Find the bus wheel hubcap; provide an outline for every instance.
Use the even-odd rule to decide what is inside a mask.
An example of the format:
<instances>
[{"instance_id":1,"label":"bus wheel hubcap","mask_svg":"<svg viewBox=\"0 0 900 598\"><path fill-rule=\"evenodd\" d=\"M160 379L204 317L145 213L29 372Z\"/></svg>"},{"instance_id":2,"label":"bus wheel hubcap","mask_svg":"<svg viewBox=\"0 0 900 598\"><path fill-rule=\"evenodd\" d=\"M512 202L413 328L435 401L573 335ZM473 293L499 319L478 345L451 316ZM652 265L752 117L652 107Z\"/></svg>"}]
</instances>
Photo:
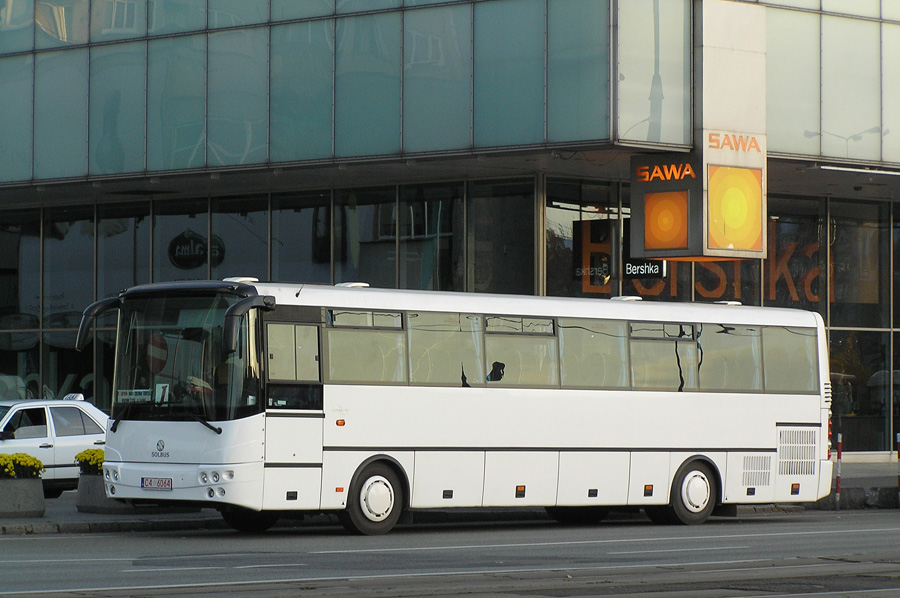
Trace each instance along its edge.
<instances>
[{"instance_id":1,"label":"bus wheel hubcap","mask_svg":"<svg viewBox=\"0 0 900 598\"><path fill-rule=\"evenodd\" d=\"M375 476L367 480L361 492L361 502L363 506L363 514L371 521L380 521L389 516L393 508L394 502L394 494L393 489L389 481L385 478L381 476Z\"/></svg>"},{"instance_id":2,"label":"bus wheel hubcap","mask_svg":"<svg viewBox=\"0 0 900 598\"><path fill-rule=\"evenodd\" d=\"M710 501L710 487L708 479L702 472L696 471L691 471L685 479L682 486L682 501L685 507L692 512L698 513L704 510Z\"/></svg>"}]
</instances>

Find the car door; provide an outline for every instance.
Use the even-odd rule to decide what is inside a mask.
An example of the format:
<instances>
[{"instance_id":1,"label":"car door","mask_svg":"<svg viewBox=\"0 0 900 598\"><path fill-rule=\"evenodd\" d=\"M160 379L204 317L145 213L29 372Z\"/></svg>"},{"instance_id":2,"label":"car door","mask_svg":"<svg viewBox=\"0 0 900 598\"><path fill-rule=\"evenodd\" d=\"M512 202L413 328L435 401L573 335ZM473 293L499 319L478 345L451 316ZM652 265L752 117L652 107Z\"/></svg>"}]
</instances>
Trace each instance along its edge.
<instances>
[{"instance_id":1,"label":"car door","mask_svg":"<svg viewBox=\"0 0 900 598\"><path fill-rule=\"evenodd\" d=\"M46 407L18 405L13 407L5 425L0 432L12 433L12 437L0 441L0 452L11 454L16 453L25 453L38 459L43 463L46 470L42 477L46 479L54 479L55 450L48 421Z\"/></svg>"},{"instance_id":2,"label":"car door","mask_svg":"<svg viewBox=\"0 0 900 598\"><path fill-rule=\"evenodd\" d=\"M55 478L62 479L77 478L79 474L75 456L82 451L91 448L102 448L105 443L105 430L81 409L75 406L51 406L50 409L55 438L55 455L56 459Z\"/></svg>"}]
</instances>

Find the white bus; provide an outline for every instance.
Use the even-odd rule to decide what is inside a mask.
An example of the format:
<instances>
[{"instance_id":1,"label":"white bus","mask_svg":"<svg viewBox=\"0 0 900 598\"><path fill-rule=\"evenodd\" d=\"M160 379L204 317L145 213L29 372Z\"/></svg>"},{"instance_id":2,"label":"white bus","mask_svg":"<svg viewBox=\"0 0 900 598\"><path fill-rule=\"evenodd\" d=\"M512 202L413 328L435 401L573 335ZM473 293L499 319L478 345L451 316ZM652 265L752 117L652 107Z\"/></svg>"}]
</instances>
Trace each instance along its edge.
<instances>
[{"instance_id":1,"label":"white bus","mask_svg":"<svg viewBox=\"0 0 900 598\"><path fill-rule=\"evenodd\" d=\"M280 517L305 512L336 512L347 529L362 534L387 533L405 510L462 507L545 507L553 518L564 521L598 521L611 506L642 507L655 522L702 524L718 506L816 500L829 495L831 484L829 427L830 397L826 338L821 317L806 311L741 306L386 290L337 285L259 283L255 279L143 284L86 308L76 345L86 346L92 321L104 310L119 309L112 407L104 468L107 496L135 501L174 501L219 509L227 523L241 531L264 531Z\"/></svg>"}]
</instances>

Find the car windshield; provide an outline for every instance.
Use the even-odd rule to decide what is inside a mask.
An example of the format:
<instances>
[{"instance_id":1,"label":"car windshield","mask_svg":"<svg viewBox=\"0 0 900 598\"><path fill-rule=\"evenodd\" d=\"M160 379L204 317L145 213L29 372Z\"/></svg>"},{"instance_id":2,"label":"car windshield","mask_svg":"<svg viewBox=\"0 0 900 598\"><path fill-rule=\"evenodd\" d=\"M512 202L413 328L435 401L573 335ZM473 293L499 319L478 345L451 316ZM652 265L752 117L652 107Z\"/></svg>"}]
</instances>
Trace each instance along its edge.
<instances>
[{"instance_id":1,"label":"car windshield","mask_svg":"<svg viewBox=\"0 0 900 598\"><path fill-rule=\"evenodd\" d=\"M244 315L237 341L237 350L227 354L223 347L223 328L225 311L237 298L221 294L198 296L155 296L131 298L122 305L117 347L117 359L112 412L112 419L176 420L221 421L243 417L260 412L259 389L259 369L257 364L254 319Z\"/></svg>"}]
</instances>

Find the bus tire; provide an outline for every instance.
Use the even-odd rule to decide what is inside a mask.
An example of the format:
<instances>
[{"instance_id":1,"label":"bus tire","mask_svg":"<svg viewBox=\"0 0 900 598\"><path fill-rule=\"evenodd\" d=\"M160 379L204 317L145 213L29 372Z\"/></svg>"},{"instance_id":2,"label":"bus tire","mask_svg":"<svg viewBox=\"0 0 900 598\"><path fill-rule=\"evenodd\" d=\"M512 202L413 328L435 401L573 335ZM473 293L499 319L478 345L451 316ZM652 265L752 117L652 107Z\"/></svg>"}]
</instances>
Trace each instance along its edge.
<instances>
[{"instance_id":1,"label":"bus tire","mask_svg":"<svg viewBox=\"0 0 900 598\"><path fill-rule=\"evenodd\" d=\"M346 509L339 512L339 519L343 526L350 532L363 535L380 535L389 532L399 520L404 503L403 490L399 477L393 469L384 463L378 462L370 465L363 470L351 487Z\"/></svg>"},{"instance_id":2,"label":"bus tire","mask_svg":"<svg viewBox=\"0 0 900 598\"><path fill-rule=\"evenodd\" d=\"M702 461L693 461L682 466L677 473L673 482L671 495L669 512L672 517L672 523L688 525L702 524L709 518L716 505L718 495L716 479L710 467Z\"/></svg>"},{"instance_id":3,"label":"bus tire","mask_svg":"<svg viewBox=\"0 0 900 598\"><path fill-rule=\"evenodd\" d=\"M221 514L224 520L229 526L238 531L248 533L259 533L264 532L273 526L277 522L279 518L278 514L270 511L254 511L249 509L239 508L222 509Z\"/></svg>"},{"instance_id":4,"label":"bus tire","mask_svg":"<svg viewBox=\"0 0 900 598\"><path fill-rule=\"evenodd\" d=\"M545 510L550 518L559 523L570 525L593 525L602 521L608 513L609 509L597 506L573 507L556 507L546 507Z\"/></svg>"}]
</instances>

